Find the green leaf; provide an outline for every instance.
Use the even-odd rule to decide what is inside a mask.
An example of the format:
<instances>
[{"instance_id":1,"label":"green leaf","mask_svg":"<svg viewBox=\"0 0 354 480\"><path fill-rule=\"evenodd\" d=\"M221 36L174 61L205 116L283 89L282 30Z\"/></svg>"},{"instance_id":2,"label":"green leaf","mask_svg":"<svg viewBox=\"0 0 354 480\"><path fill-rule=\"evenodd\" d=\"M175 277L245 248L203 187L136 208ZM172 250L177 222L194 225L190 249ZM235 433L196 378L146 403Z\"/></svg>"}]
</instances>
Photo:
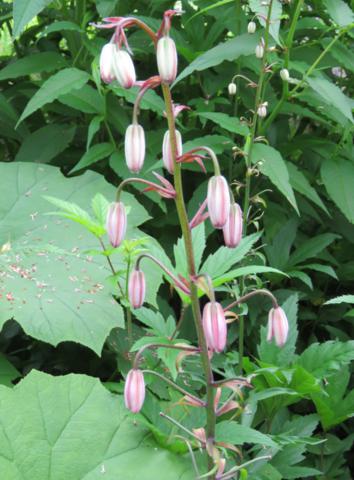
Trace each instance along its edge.
<instances>
[{"instance_id":1,"label":"green leaf","mask_svg":"<svg viewBox=\"0 0 354 480\"><path fill-rule=\"evenodd\" d=\"M194 476L189 455L176 455L158 446L138 417L134 418L128 412L121 397L111 394L97 379L82 375L52 376L32 370L26 378L12 389L1 387L1 404L0 419L2 435L0 444L1 472L4 479L10 480L55 480L70 479L95 480L101 477L110 480L121 478L128 480L149 480L160 477L162 471L164 480L193 480Z\"/></svg>"},{"instance_id":2,"label":"green leaf","mask_svg":"<svg viewBox=\"0 0 354 480\"><path fill-rule=\"evenodd\" d=\"M63 68L66 64L65 58L57 52L43 52L41 53L35 53L17 60L9 64L0 71L0 80L12 79L33 74L36 73L49 72Z\"/></svg>"},{"instance_id":3,"label":"green leaf","mask_svg":"<svg viewBox=\"0 0 354 480\"><path fill-rule=\"evenodd\" d=\"M48 5L53 1L51 0L13 0L13 12L14 24L13 35L14 37L18 36L27 24Z\"/></svg>"},{"instance_id":4,"label":"green leaf","mask_svg":"<svg viewBox=\"0 0 354 480\"><path fill-rule=\"evenodd\" d=\"M196 227L192 231L192 238L193 248L195 255L195 266L197 271L198 271L206 244L205 229L204 223L202 223ZM176 266L175 270L179 273L184 276L188 276L188 269L186 252L183 238L179 238L177 242L174 246L174 250L175 262Z\"/></svg>"},{"instance_id":5,"label":"green leaf","mask_svg":"<svg viewBox=\"0 0 354 480\"><path fill-rule=\"evenodd\" d=\"M282 6L279 0L273 0L271 13L270 20L270 24L269 31L275 41L279 44L280 42L279 37L279 33L280 23L282 15ZM249 0L249 6L251 10L255 13L259 15L258 20L263 27L267 26L266 25L266 19L268 16L269 4L258 0Z\"/></svg>"},{"instance_id":6,"label":"green leaf","mask_svg":"<svg viewBox=\"0 0 354 480\"><path fill-rule=\"evenodd\" d=\"M44 28L39 37L43 37L49 35L49 34L54 32L69 31L75 31L80 33L84 32L83 31L79 25L71 21L55 21L55 22L49 25Z\"/></svg>"},{"instance_id":7,"label":"green leaf","mask_svg":"<svg viewBox=\"0 0 354 480\"><path fill-rule=\"evenodd\" d=\"M95 114L104 114L104 100L102 96L97 92L97 90L88 85L84 85L83 87L78 90L76 90L61 96L58 99L60 102L70 107L78 110L84 113Z\"/></svg>"},{"instance_id":8,"label":"green leaf","mask_svg":"<svg viewBox=\"0 0 354 480\"><path fill-rule=\"evenodd\" d=\"M324 303L324 305L337 304L343 303L347 303L354 304L354 295L343 295L334 298Z\"/></svg>"},{"instance_id":9,"label":"green leaf","mask_svg":"<svg viewBox=\"0 0 354 480\"><path fill-rule=\"evenodd\" d=\"M252 159L252 163L258 163L261 173L267 176L270 180L288 200L298 214L299 212L293 190L290 181L289 175L286 164L281 155L277 150L272 147L260 143L256 143L253 148Z\"/></svg>"},{"instance_id":10,"label":"green leaf","mask_svg":"<svg viewBox=\"0 0 354 480\"><path fill-rule=\"evenodd\" d=\"M220 64L224 61L233 61L237 59L242 55L249 55L253 54L259 39L257 35L243 34L220 44L204 53L186 67L178 76L173 86L180 81L195 71L201 71Z\"/></svg>"},{"instance_id":11,"label":"green leaf","mask_svg":"<svg viewBox=\"0 0 354 480\"><path fill-rule=\"evenodd\" d=\"M236 278L243 277L249 275L254 275L260 273L276 273L282 275L287 276L287 274L275 268L265 266L261 265L249 265L251 266L241 267L230 271L225 274L220 276L213 279L213 284L215 287L223 284L232 280Z\"/></svg>"},{"instance_id":12,"label":"green leaf","mask_svg":"<svg viewBox=\"0 0 354 480\"><path fill-rule=\"evenodd\" d=\"M59 97L75 89L80 89L89 79L88 73L74 68L66 68L56 73L43 83L40 89L35 94L28 103L19 120L17 125L34 112L48 103L51 103Z\"/></svg>"},{"instance_id":13,"label":"green leaf","mask_svg":"<svg viewBox=\"0 0 354 480\"><path fill-rule=\"evenodd\" d=\"M158 95L155 91L150 89L144 95L140 104L140 108L144 110L151 110L161 114L165 111L165 105L163 100ZM133 87L129 89L126 89L113 82L108 86L114 93L120 97L124 97L129 103L134 104L138 93L139 89L138 87Z\"/></svg>"},{"instance_id":14,"label":"green leaf","mask_svg":"<svg viewBox=\"0 0 354 480\"><path fill-rule=\"evenodd\" d=\"M354 165L351 163L341 158L337 160L332 159L328 159L323 162L321 169L321 176L328 193L337 206L351 223L354 223L354 191L353 187L354 181Z\"/></svg>"},{"instance_id":15,"label":"green leaf","mask_svg":"<svg viewBox=\"0 0 354 480\"><path fill-rule=\"evenodd\" d=\"M171 322L166 322L166 321L159 311L154 311L150 309L145 307L141 307L140 309L134 310L134 316L141 322L145 325L149 327L154 335L160 336L168 338L174 333L174 327L173 323L171 328Z\"/></svg>"},{"instance_id":16,"label":"green leaf","mask_svg":"<svg viewBox=\"0 0 354 480\"><path fill-rule=\"evenodd\" d=\"M101 144L96 144L90 147L83 155L80 160L70 172L73 173L77 171L87 167L101 160L110 156L113 152L115 148L111 143L99 143Z\"/></svg>"},{"instance_id":17,"label":"green leaf","mask_svg":"<svg viewBox=\"0 0 354 480\"><path fill-rule=\"evenodd\" d=\"M322 344L316 343L311 344L300 356L297 362L300 365L315 376L319 378L323 378L331 373L335 370L339 370L343 365L347 364L354 359L354 340L346 342L332 341L328 341Z\"/></svg>"},{"instance_id":18,"label":"green leaf","mask_svg":"<svg viewBox=\"0 0 354 480\"><path fill-rule=\"evenodd\" d=\"M96 0L96 7L97 11L101 17L106 17L111 15L115 10L119 0Z\"/></svg>"},{"instance_id":19,"label":"green leaf","mask_svg":"<svg viewBox=\"0 0 354 480\"><path fill-rule=\"evenodd\" d=\"M93 139L95 134L99 131L101 124L104 118L103 116L94 116L89 125L87 137L86 150L86 152L89 148Z\"/></svg>"},{"instance_id":20,"label":"green leaf","mask_svg":"<svg viewBox=\"0 0 354 480\"><path fill-rule=\"evenodd\" d=\"M12 381L21 376L20 372L18 371L6 357L6 356L0 353L0 384L8 387L12 387L13 385Z\"/></svg>"},{"instance_id":21,"label":"green leaf","mask_svg":"<svg viewBox=\"0 0 354 480\"><path fill-rule=\"evenodd\" d=\"M214 112L201 112L197 111L195 114L203 118L205 118L219 125L220 127L229 131L240 135L247 136L249 132L248 126L240 121L238 117L232 117L224 113Z\"/></svg>"},{"instance_id":22,"label":"green leaf","mask_svg":"<svg viewBox=\"0 0 354 480\"><path fill-rule=\"evenodd\" d=\"M220 154L227 149L232 145L232 143L229 137L218 135L207 135L201 138L197 138L188 141L183 144L183 154L190 150L202 146L207 146L213 149L216 154ZM208 169L209 164L207 161L205 167Z\"/></svg>"},{"instance_id":23,"label":"green leaf","mask_svg":"<svg viewBox=\"0 0 354 480\"><path fill-rule=\"evenodd\" d=\"M21 162L25 162L48 163L60 153L66 149L73 139L75 132L75 127L71 127L66 125L50 124L37 130L26 137L16 155L15 161Z\"/></svg>"},{"instance_id":24,"label":"green leaf","mask_svg":"<svg viewBox=\"0 0 354 480\"><path fill-rule=\"evenodd\" d=\"M334 22L338 25L343 27L348 25L354 22L354 14L351 8L342 0L322 0L329 14Z\"/></svg>"},{"instance_id":25,"label":"green leaf","mask_svg":"<svg viewBox=\"0 0 354 480\"><path fill-rule=\"evenodd\" d=\"M327 265L317 264L308 264L304 265L299 265L298 268L305 269L309 269L323 273L332 277L333 278L338 280L338 278L335 271L332 266Z\"/></svg>"},{"instance_id":26,"label":"green leaf","mask_svg":"<svg viewBox=\"0 0 354 480\"><path fill-rule=\"evenodd\" d=\"M270 436L248 427L243 425L238 424L232 421L224 421L216 424L216 442L223 442L230 443L236 445L242 445L245 443L250 443L259 444L271 447L275 447L276 443L272 440Z\"/></svg>"},{"instance_id":27,"label":"green leaf","mask_svg":"<svg viewBox=\"0 0 354 480\"><path fill-rule=\"evenodd\" d=\"M304 261L315 256L329 246L335 240L340 237L338 235L330 233L325 233L309 239L302 243L289 258L288 263L289 266L295 266Z\"/></svg>"},{"instance_id":28,"label":"green leaf","mask_svg":"<svg viewBox=\"0 0 354 480\"><path fill-rule=\"evenodd\" d=\"M109 204L108 200L101 193L97 193L93 199L91 204L92 208L93 211L97 220L101 226L105 226L107 213L108 208Z\"/></svg>"}]
</instances>

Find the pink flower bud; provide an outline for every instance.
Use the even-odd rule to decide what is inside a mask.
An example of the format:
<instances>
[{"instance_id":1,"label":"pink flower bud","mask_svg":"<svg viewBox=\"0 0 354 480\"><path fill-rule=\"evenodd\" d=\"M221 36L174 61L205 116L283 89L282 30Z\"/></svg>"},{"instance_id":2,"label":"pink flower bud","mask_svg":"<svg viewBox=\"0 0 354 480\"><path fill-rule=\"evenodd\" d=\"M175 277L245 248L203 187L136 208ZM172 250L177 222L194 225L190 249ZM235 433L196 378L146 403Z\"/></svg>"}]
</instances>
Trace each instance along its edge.
<instances>
[{"instance_id":1,"label":"pink flower bud","mask_svg":"<svg viewBox=\"0 0 354 480\"><path fill-rule=\"evenodd\" d=\"M175 43L169 36L163 36L158 40L157 47L157 64L160 77L162 82L170 84L175 80L177 73L177 53Z\"/></svg>"},{"instance_id":2,"label":"pink flower bud","mask_svg":"<svg viewBox=\"0 0 354 480\"><path fill-rule=\"evenodd\" d=\"M146 285L144 272L139 269L134 269L131 273L129 280L128 290L129 298L130 302L134 309L140 308L144 304Z\"/></svg>"},{"instance_id":3,"label":"pink flower bud","mask_svg":"<svg viewBox=\"0 0 354 480\"><path fill-rule=\"evenodd\" d=\"M206 339L208 347L211 350L219 353L224 350L226 345L227 333L227 326L225 317L223 309L220 303L214 302L209 302L204 306L202 319L204 332Z\"/></svg>"},{"instance_id":4,"label":"pink flower bud","mask_svg":"<svg viewBox=\"0 0 354 480\"><path fill-rule=\"evenodd\" d=\"M230 209L230 196L228 184L224 176L219 175L215 175L209 179L207 197L208 209L211 222L214 227L219 229L223 227L226 223L229 215Z\"/></svg>"},{"instance_id":5,"label":"pink flower bud","mask_svg":"<svg viewBox=\"0 0 354 480\"><path fill-rule=\"evenodd\" d=\"M125 88L130 88L134 85L136 81L136 77L134 64L128 52L125 51L116 47L115 55L113 57L113 71L116 78L120 85Z\"/></svg>"},{"instance_id":6,"label":"pink flower bud","mask_svg":"<svg viewBox=\"0 0 354 480\"><path fill-rule=\"evenodd\" d=\"M233 203L230 208L230 212L226 223L223 228L223 233L225 245L230 248L236 248L240 242L242 237L243 221L243 216L242 211L240 207L237 203Z\"/></svg>"},{"instance_id":7,"label":"pink flower bud","mask_svg":"<svg viewBox=\"0 0 354 480\"><path fill-rule=\"evenodd\" d=\"M126 407L134 413L138 413L141 409L143 405L145 397L145 384L143 374L141 370L137 369L133 369L129 371L127 376L124 389L124 393L125 403Z\"/></svg>"},{"instance_id":8,"label":"pink flower bud","mask_svg":"<svg viewBox=\"0 0 354 480\"><path fill-rule=\"evenodd\" d=\"M125 236L127 225L127 218L125 208L123 202L115 202L110 205L107 214L106 223L106 227L110 242L113 247L118 247L121 243Z\"/></svg>"},{"instance_id":9,"label":"pink flower bud","mask_svg":"<svg viewBox=\"0 0 354 480\"><path fill-rule=\"evenodd\" d=\"M174 162L171 148L170 137L169 131L166 131L163 140L162 152L163 156L163 164L170 174L173 174L174 170ZM182 156L182 138L180 132L176 130L177 153L177 157Z\"/></svg>"},{"instance_id":10,"label":"pink flower bud","mask_svg":"<svg viewBox=\"0 0 354 480\"><path fill-rule=\"evenodd\" d=\"M116 53L116 47L113 43L109 43L104 45L101 51L100 58L100 75L102 80L106 83L112 82L115 78L113 69L113 65L114 57Z\"/></svg>"},{"instance_id":11,"label":"pink flower bud","mask_svg":"<svg viewBox=\"0 0 354 480\"><path fill-rule=\"evenodd\" d=\"M145 156L145 135L144 130L142 126L135 123L129 125L126 131L125 138L125 155L126 163L128 167L131 172L138 173L141 169L143 165Z\"/></svg>"},{"instance_id":12,"label":"pink flower bud","mask_svg":"<svg viewBox=\"0 0 354 480\"><path fill-rule=\"evenodd\" d=\"M287 318L285 313L283 309L279 306L276 308L272 308L269 313L268 320L268 328L267 341L271 341L274 336L275 342L277 346L282 347L285 343L287 339L289 327Z\"/></svg>"}]
</instances>

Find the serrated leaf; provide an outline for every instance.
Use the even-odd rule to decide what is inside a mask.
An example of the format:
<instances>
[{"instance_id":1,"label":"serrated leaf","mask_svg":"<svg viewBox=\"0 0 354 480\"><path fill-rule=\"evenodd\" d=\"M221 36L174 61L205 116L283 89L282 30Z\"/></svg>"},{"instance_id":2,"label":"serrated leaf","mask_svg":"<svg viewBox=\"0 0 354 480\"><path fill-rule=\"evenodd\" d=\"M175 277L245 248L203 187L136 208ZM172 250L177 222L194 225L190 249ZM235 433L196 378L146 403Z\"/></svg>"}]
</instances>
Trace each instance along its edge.
<instances>
[{"instance_id":1,"label":"serrated leaf","mask_svg":"<svg viewBox=\"0 0 354 480\"><path fill-rule=\"evenodd\" d=\"M343 365L347 364L354 359L354 340L346 342L332 341L328 341L321 344L317 343L313 343L301 354L297 361L297 363L318 378L322 378L328 375L335 370L339 370Z\"/></svg>"},{"instance_id":2,"label":"serrated leaf","mask_svg":"<svg viewBox=\"0 0 354 480\"><path fill-rule=\"evenodd\" d=\"M283 272L274 268L261 265L249 265L251 266L241 267L230 271L225 274L220 276L213 279L213 285L218 286L237 278L249 275L255 275L261 273L274 273L286 276L288 275Z\"/></svg>"},{"instance_id":3,"label":"serrated leaf","mask_svg":"<svg viewBox=\"0 0 354 480\"><path fill-rule=\"evenodd\" d=\"M92 201L91 206L96 218L100 225L104 227L106 222L107 211L109 206L109 202L108 201L101 193L97 193L94 197Z\"/></svg>"},{"instance_id":4,"label":"serrated leaf","mask_svg":"<svg viewBox=\"0 0 354 480\"><path fill-rule=\"evenodd\" d=\"M236 445L241 445L245 443L250 443L259 444L272 447L276 447L276 444L271 437L251 428L244 426L232 421L224 421L216 424L216 432L215 436L217 442L223 442L230 443Z\"/></svg>"},{"instance_id":5,"label":"serrated leaf","mask_svg":"<svg viewBox=\"0 0 354 480\"><path fill-rule=\"evenodd\" d=\"M10 63L0 70L0 80L12 79L36 73L48 72L65 67L66 61L64 57L58 53L54 52L43 52L39 53L35 53L19 59L14 62Z\"/></svg>"}]
</instances>

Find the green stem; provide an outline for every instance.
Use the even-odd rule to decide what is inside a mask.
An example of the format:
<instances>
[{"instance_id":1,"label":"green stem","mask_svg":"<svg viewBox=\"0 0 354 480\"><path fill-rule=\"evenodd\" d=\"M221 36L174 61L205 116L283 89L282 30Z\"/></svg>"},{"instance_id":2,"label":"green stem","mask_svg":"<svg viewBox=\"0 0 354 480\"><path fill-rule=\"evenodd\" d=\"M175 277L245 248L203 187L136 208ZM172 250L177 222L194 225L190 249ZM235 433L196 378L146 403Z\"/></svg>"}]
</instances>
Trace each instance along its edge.
<instances>
[{"instance_id":1,"label":"green stem","mask_svg":"<svg viewBox=\"0 0 354 480\"><path fill-rule=\"evenodd\" d=\"M174 175L174 185L176 193L175 202L184 241L187 259L189 274L192 277L196 275L196 272L191 233L183 194L183 189L181 169L181 164L176 162L177 152L175 121L173 113L173 107L170 89L167 84L162 84L162 89L166 107L166 111L171 142L171 148L175 164ZM194 320L198 338L198 343L201 350L201 358L204 372L206 377L207 403L206 407L207 419L206 435L210 442L214 443L216 416L214 409L214 391L212 386L213 382L213 375L206 341L202 325L202 321L198 296L198 288L192 281L190 284L191 302ZM213 467L213 459L208 457L209 470ZM213 480L216 476L212 475L209 480Z\"/></svg>"}]
</instances>

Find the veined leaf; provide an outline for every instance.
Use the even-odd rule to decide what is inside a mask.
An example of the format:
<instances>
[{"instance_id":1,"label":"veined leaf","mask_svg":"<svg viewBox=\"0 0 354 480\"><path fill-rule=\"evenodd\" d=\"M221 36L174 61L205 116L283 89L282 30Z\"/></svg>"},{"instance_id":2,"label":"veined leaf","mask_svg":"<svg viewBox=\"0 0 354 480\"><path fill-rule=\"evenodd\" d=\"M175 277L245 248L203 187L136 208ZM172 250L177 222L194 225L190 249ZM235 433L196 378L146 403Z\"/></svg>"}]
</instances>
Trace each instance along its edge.
<instances>
[{"instance_id":1,"label":"veined leaf","mask_svg":"<svg viewBox=\"0 0 354 480\"><path fill-rule=\"evenodd\" d=\"M308 239L300 245L290 257L288 263L289 266L294 266L310 258L314 257L321 252L335 240L340 237L338 235L330 233L325 233L312 238Z\"/></svg>"},{"instance_id":2,"label":"veined leaf","mask_svg":"<svg viewBox=\"0 0 354 480\"><path fill-rule=\"evenodd\" d=\"M354 295L343 295L334 298L324 303L324 305L337 304L343 303L347 303L354 304Z\"/></svg>"},{"instance_id":3,"label":"veined leaf","mask_svg":"<svg viewBox=\"0 0 354 480\"><path fill-rule=\"evenodd\" d=\"M7 65L0 71L0 80L4 80L16 78L36 73L48 72L65 67L66 61L64 57L58 53L54 52L43 52L37 53L19 59L14 62Z\"/></svg>"},{"instance_id":4,"label":"veined leaf","mask_svg":"<svg viewBox=\"0 0 354 480\"><path fill-rule=\"evenodd\" d=\"M14 28L13 33L14 37L18 36L27 24L48 5L53 1L51 0L13 0L13 8Z\"/></svg>"},{"instance_id":5,"label":"veined leaf","mask_svg":"<svg viewBox=\"0 0 354 480\"><path fill-rule=\"evenodd\" d=\"M230 443L236 445L241 445L245 443L251 443L264 445L272 447L276 447L276 444L269 435L266 435L258 431L243 425L237 423L232 421L224 421L217 424L216 429L216 441Z\"/></svg>"},{"instance_id":6,"label":"veined leaf","mask_svg":"<svg viewBox=\"0 0 354 480\"><path fill-rule=\"evenodd\" d=\"M354 340L346 342L332 341L328 341L321 344L317 343L311 344L300 356L297 362L299 364L318 378L322 378L328 375L334 371L340 369L343 365L347 364L354 359Z\"/></svg>"}]
</instances>

